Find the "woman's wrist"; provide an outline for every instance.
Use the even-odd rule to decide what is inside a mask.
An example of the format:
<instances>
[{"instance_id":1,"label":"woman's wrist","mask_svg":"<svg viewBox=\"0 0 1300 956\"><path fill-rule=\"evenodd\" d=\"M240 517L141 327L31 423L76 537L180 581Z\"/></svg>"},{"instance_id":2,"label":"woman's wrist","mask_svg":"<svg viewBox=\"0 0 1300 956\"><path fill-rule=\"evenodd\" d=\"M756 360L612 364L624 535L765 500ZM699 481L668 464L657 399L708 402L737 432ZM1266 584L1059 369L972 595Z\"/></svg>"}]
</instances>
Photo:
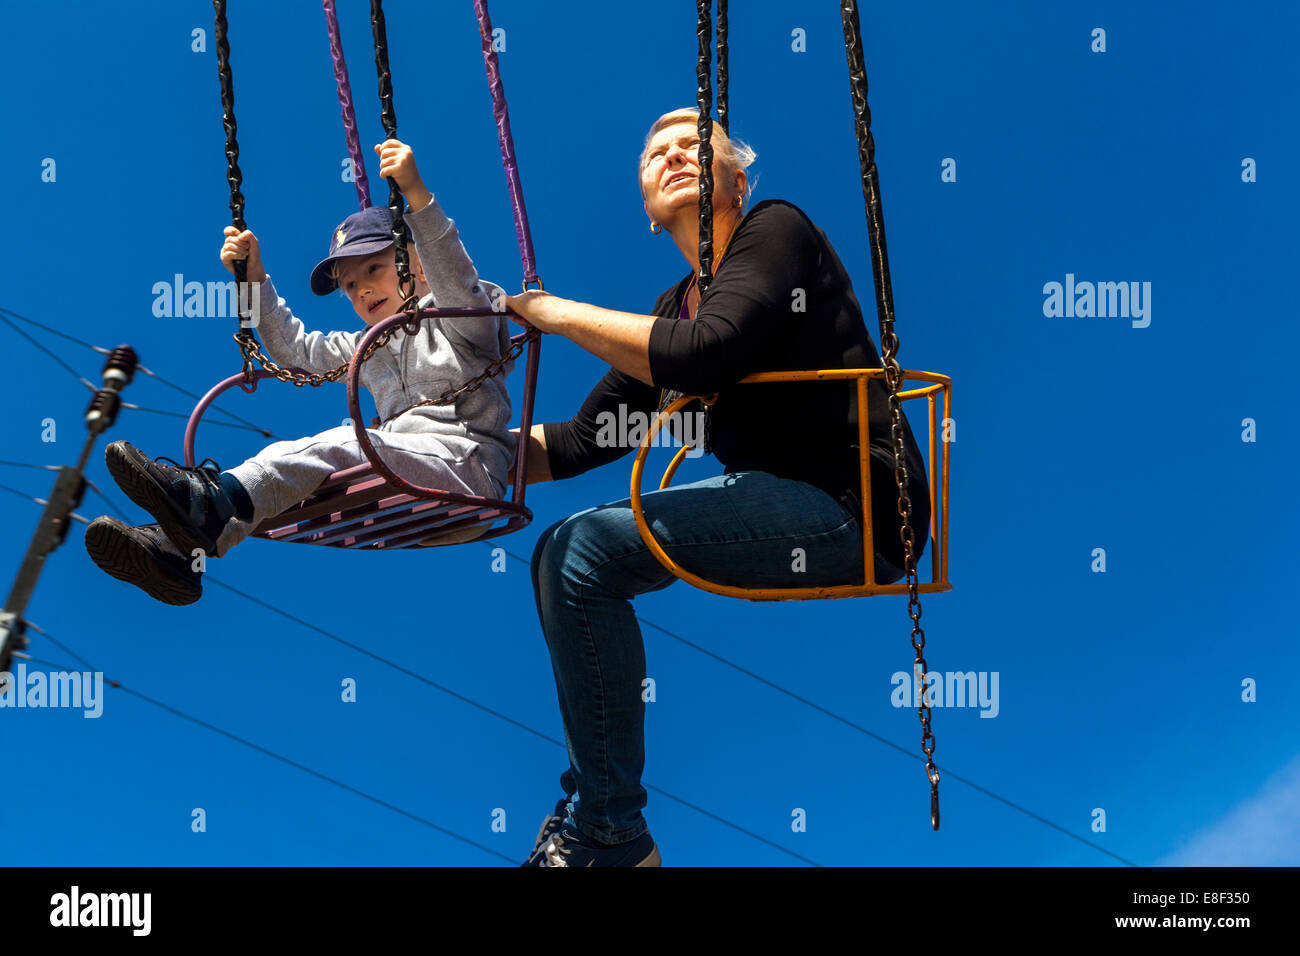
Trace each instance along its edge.
<instances>
[{"instance_id":1,"label":"woman's wrist","mask_svg":"<svg viewBox=\"0 0 1300 956\"><path fill-rule=\"evenodd\" d=\"M563 335L567 309L573 302L550 294L542 304L544 326L547 333Z\"/></svg>"},{"instance_id":2,"label":"woman's wrist","mask_svg":"<svg viewBox=\"0 0 1300 956\"><path fill-rule=\"evenodd\" d=\"M529 289L518 296L508 296L507 306L526 322L544 333L556 333L560 331L566 305L573 304L552 294Z\"/></svg>"}]
</instances>

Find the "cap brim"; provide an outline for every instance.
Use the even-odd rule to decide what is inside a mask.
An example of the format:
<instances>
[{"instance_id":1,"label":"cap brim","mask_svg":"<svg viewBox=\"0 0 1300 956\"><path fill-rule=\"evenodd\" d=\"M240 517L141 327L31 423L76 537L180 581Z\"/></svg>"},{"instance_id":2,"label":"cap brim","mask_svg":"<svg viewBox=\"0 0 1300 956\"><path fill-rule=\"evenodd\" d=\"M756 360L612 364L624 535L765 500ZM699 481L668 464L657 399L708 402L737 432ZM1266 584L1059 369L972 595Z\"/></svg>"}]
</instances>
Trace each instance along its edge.
<instances>
[{"instance_id":1,"label":"cap brim","mask_svg":"<svg viewBox=\"0 0 1300 956\"><path fill-rule=\"evenodd\" d=\"M370 255L390 247L394 244L391 239L360 242L341 248L318 263L312 271L310 279L310 287L316 295L326 295L338 289L337 283L331 276L331 264L339 259Z\"/></svg>"}]
</instances>

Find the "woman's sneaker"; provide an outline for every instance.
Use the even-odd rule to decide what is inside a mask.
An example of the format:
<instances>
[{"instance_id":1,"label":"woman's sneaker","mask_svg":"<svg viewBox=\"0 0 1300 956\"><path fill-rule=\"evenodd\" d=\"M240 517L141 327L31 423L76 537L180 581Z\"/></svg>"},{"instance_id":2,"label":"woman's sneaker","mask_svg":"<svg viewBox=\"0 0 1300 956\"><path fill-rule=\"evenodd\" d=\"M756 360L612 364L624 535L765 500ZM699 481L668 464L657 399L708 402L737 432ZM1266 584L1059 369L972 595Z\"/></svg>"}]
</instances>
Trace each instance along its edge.
<instances>
[{"instance_id":1,"label":"woman's sneaker","mask_svg":"<svg viewBox=\"0 0 1300 956\"><path fill-rule=\"evenodd\" d=\"M657 867L662 865L658 848L648 831L630 842L614 846L603 846L579 831L570 814L524 865L544 867L591 867L596 866Z\"/></svg>"},{"instance_id":2,"label":"woman's sneaker","mask_svg":"<svg viewBox=\"0 0 1300 956\"><path fill-rule=\"evenodd\" d=\"M537 854L554 833L559 831L566 817L571 811L570 797L566 795L558 801L554 813L544 819L540 828L533 848L528 859L522 866L530 866Z\"/></svg>"},{"instance_id":3,"label":"woman's sneaker","mask_svg":"<svg viewBox=\"0 0 1300 956\"><path fill-rule=\"evenodd\" d=\"M86 529L84 539L87 552L98 566L113 577L137 586L157 600L170 605L187 605L196 602L202 596L202 574L192 569L191 561L174 547L157 524L133 527L107 515L94 520Z\"/></svg>"}]
</instances>

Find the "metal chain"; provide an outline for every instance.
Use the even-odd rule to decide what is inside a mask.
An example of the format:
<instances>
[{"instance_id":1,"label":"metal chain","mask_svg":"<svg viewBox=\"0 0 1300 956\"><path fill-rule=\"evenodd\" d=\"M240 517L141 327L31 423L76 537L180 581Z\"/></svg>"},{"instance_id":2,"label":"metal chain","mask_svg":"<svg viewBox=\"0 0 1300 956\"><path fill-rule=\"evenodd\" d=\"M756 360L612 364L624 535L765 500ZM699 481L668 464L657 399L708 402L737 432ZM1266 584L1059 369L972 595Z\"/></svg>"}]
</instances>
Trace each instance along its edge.
<instances>
[{"instance_id":1,"label":"metal chain","mask_svg":"<svg viewBox=\"0 0 1300 956\"><path fill-rule=\"evenodd\" d=\"M389 421L418 407L447 405L462 394L469 394L478 389L487 380L501 373L510 362L521 354L527 343L537 338L540 333L531 327L526 337L514 342L502 357L486 366L483 372L457 387L447 391L435 399L428 399L414 404L390 416Z\"/></svg>"},{"instance_id":2,"label":"metal chain","mask_svg":"<svg viewBox=\"0 0 1300 956\"><path fill-rule=\"evenodd\" d=\"M213 0L215 15L214 35L216 43L226 144L232 225L243 231L246 227L243 215L242 175L239 167L232 73L230 68L226 0ZM410 263L403 217L404 200L394 180L390 179L389 209L393 219L392 230L402 306L400 311L407 314L407 321L393 325L371 342L360 359L364 364L379 349L385 347L400 329L410 335L418 334L422 322ZM245 380L251 383L254 367L269 371L277 380L299 387L317 387L342 380L348 372L351 363L345 363L321 373L304 373L285 368L266 355L252 330L241 327L233 337L240 349ZM381 118L388 138L396 138L397 131L386 39L386 28L380 0L372 0L372 21L381 105ZM502 372L506 364L521 353L525 344L538 334L531 329L529 335L512 346L502 358L489 364L482 373L436 399L416 404L447 404L460 395L475 391L488 379ZM239 289L247 283L247 260L235 260L234 266Z\"/></svg>"},{"instance_id":3,"label":"metal chain","mask_svg":"<svg viewBox=\"0 0 1300 956\"><path fill-rule=\"evenodd\" d=\"M229 59L228 25L225 0L213 0L215 15L214 35L217 49L220 95L223 114L223 127L226 134L225 153L227 160L227 178L230 191L230 206L232 217L232 226L242 232L246 229L244 214L245 201L242 192L242 173L238 164L239 150L237 139L237 125L234 109L233 79ZM232 264L240 302L252 300L244 292L248 289L247 270L247 258L234 260ZM246 387L251 387L253 367L248 350L240 346L244 359L242 370ZM244 317L240 314L239 329L235 334L236 341L251 340L256 347L252 331L244 326Z\"/></svg>"},{"instance_id":4,"label":"metal chain","mask_svg":"<svg viewBox=\"0 0 1300 956\"><path fill-rule=\"evenodd\" d=\"M223 115L223 125L226 135L225 153L228 165L227 176L230 192L230 205L232 216L232 224L242 232L246 229L244 214L245 201L242 192L242 174L238 163L239 151L237 140L237 127L234 109L234 99L232 73L229 60L230 49L227 36L228 30L225 0L213 0L215 15L214 35L216 46ZM246 269L246 260L240 260L235 263L239 282L244 282L244 276L240 274Z\"/></svg>"},{"instance_id":5,"label":"metal chain","mask_svg":"<svg viewBox=\"0 0 1300 956\"><path fill-rule=\"evenodd\" d=\"M699 116L697 128L699 143L697 158L700 167L699 186L699 270L695 280L701 297L712 281L713 249L713 218L712 195L714 184L713 175L712 122L710 116L713 106L711 47L713 39L712 0L697 0L697 36L699 41L697 71L698 84L697 101ZM718 56L718 122L724 132L728 131L728 15L727 0L718 0L717 38ZM718 397L716 393L701 401L704 411L703 452L708 455L712 451L711 430L711 408ZM663 389L661 393L658 410L659 414L684 393L671 389Z\"/></svg>"},{"instance_id":6,"label":"metal chain","mask_svg":"<svg viewBox=\"0 0 1300 956\"><path fill-rule=\"evenodd\" d=\"M237 125L234 110L233 80L229 60L228 24L226 14L226 0L213 0L215 15L214 37L216 42L224 128L226 133L227 180L229 184L232 225L241 230L245 229L242 175L238 163ZM362 357L363 362L388 343L400 328L414 335L419 329L418 301L409 269L400 191L390 178L390 209L394 214L394 240L397 246L397 260L399 275L399 293L403 298L402 311L408 314L407 322L389 328L372 342ZM315 387L342 379L350 366L346 363L320 374L291 371L281 366L264 353L252 330L245 328L241 327L233 336L243 356L243 373L246 381L250 381L254 366L270 371L277 379L300 387L307 386ZM372 12L376 35L376 60L380 70L380 89L384 125L391 139L396 136L396 121L392 106L392 86L387 64L387 54L382 11L378 0L372 0ZM233 264L239 289L247 285L247 260L237 260Z\"/></svg>"},{"instance_id":7,"label":"metal chain","mask_svg":"<svg viewBox=\"0 0 1300 956\"><path fill-rule=\"evenodd\" d=\"M280 366L262 352L257 340L241 333L234 336L247 360L270 372L280 381L300 387L308 386L315 387L340 380L347 374L350 364L344 364L323 373L300 373ZM476 391L486 380L502 373L509 362L519 356L528 342L536 338L538 334L533 328L526 338L513 342L502 358L489 363L482 372L461 385L447 391L437 398L416 403L390 416L390 420L415 408L427 405L447 405L461 395ZM387 344L396 332L405 329L405 323L395 325L378 336L367 348L362 357L362 362L368 361L375 351Z\"/></svg>"},{"instance_id":8,"label":"metal chain","mask_svg":"<svg viewBox=\"0 0 1300 956\"><path fill-rule=\"evenodd\" d=\"M710 455L713 451L712 440L711 411L720 394L715 392L707 396L697 396L699 403L703 409L703 432L701 444L703 454ZM682 392L670 389L661 389L661 398L655 415L660 414L675 401L683 396ZM690 402L678 412L685 415L687 409L691 407Z\"/></svg>"},{"instance_id":9,"label":"metal chain","mask_svg":"<svg viewBox=\"0 0 1300 956\"><path fill-rule=\"evenodd\" d=\"M698 78L697 100L699 115L697 128L699 141L697 157L700 170L699 181L699 268L697 283L701 297L712 280L712 227L713 223L712 194L714 188L712 165L713 153L711 141L713 95L711 80L712 0L697 0L698 18L697 32L699 44L697 72Z\"/></svg>"},{"instance_id":10,"label":"metal chain","mask_svg":"<svg viewBox=\"0 0 1300 956\"><path fill-rule=\"evenodd\" d=\"M237 139L237 124L234 109L233 77L229 58L228 25L225 0L213 0L215 17L214 28L224 129L226 136L225 149L232 221L232 226L242 232L246 229L244 214L245 201L242 191L242 173L239 166L239 149ZM234 260L232 264L238 298L246 300L248 262L246 258ZM246 384L251 382L252 364L246 353L242 369ZM251 337L251 332L245 329L241 315L236 340L242 336Z\"/></svg>"},{"instance_id":11,"label":"metal chain","mask_svg":"<svg viewBox=\"0 0 1300 956\"><path fill-rule=\"evenodd\" d=\"M389 67L385 20L381 0L371 0L372 27L381 111L381 119L387 139L397 139L397 124L393 102L393 89L391 73ZM411 273L403 216L405 201L395 179L389 177L389 206L392 219L392 234L395 247L396 266L398 274L398 292L402 299L402 311L412 310L416 302L414 278Z\"/></svg>"},{"instance_id":12,"label":"metal chain","mask_svg":"<svg viewBox=\"0 0 1300 956\"><path fill-rule=\"evenodd\" d=\"M278 380L301 387L305 386L316 387L341 380L348 372L349 362L320 373L310 373L296 372L281 366L263 352L257 339L250 332L240 331L233 336L238 345L245 360L245 378L254 365L271 372ZM362 362L368 361L378 349L386 345L397 331L406 329L407 323L396 324L379 335L367 348L362 357Z\"/></svg>"},{"instance_id":13,"label":"metal chain","mask_svg":"<svg viewBox=\"0 0 1300 956\"><path fill-rule=\"evenodd\" d=\"M870 112L867 99L868 88L856 0L842 0L842 17L863 188L877 295L877 305L881 331L882 363L888 388L892 443L895 460L894 476L898 493L898 510L903 522L900 529L908 591L908 613L912 622L911 641L915 653L914 670L920 689L919 717L922 730L922 750L926 757L926 770L931 786L931 817L933 830L939 830L938 772L933 761L935 741L930 729L931 715L925 691L928 669L923 652L926 641L920 622L922 611L919 597L914 534L911 525L911 502L907 493L908 477L905 454L902 402L898 395L904 376L897 359L900 342L894 331L894 313L877 166L874 159L874 139L870 130Z\"/></svg>"},{"instance_id":14,"label":"metal chain","mask_svg":"<svg viewBox=\"0 0 1300 956\"><path fill-rule=\"evenodd\" d=\"M717 39L717 111L718 123L724 132L729 133L729 82L728 59L728 0L718 0L718 8L716 29Z\"/></svg>"}]
</instances>

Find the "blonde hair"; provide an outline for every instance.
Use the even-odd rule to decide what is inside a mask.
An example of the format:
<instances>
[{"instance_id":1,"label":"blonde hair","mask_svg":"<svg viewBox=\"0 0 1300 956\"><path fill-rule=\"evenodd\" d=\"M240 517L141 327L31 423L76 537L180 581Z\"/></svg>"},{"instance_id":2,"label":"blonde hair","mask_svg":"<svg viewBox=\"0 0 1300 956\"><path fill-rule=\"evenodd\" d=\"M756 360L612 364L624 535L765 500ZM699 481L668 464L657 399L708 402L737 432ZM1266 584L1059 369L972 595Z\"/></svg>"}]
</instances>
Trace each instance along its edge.
<instances>
[{"instance_id":1,"label":"blonde hair","mask_svg":"<svg viewBox=\"0 0 1300 956\"><path fill-rule=\"evenodd\" d=\"M348 297L347 292L341 287L341 266L345 260L353 258L364 258L374 254L365 254L361 256L347 256L336 259L331 262L328 273L331 279L335 284L337 292L344 297ZM423 279L422 265L414 248L413 239L408 244L408 252L411 271L417 282ZM395 261L396 253L395 245L391 250Z\"/></svg>"},{"instance_id":2,"label":"blonde hair","mask_svg":"<svg viewBox=\"0 0 1300 956\"><path fill-rule=\"evenodd\" d=\"M342 286L342 265L348 258L360 258L358 257L342 257L332 261L329 270L330 279L334 282L337 293L344 298L350 298L347 292Z\"/></svg>"},{"instance_id":3,"label":"blonde hair","mask_svg":"<svg viewBox=\"0 0 1300 956\"><path fill-rule=\"evenodd\" d=\"M731 173L746 170L756 159L757 154L750 146L738 140L732 139L716 120L711 119L712 127L710 141L715 153L721 160L724 167ZM638 166L638 183L646 165L646 156L651 142L657 133L667 127L687 122L698 125L700 113L697 108L687 107L673 110L660 116L654 123L646 135ZM755 185L747 180L745 200L752 193Z\"/></svg>"}]
</instances>

